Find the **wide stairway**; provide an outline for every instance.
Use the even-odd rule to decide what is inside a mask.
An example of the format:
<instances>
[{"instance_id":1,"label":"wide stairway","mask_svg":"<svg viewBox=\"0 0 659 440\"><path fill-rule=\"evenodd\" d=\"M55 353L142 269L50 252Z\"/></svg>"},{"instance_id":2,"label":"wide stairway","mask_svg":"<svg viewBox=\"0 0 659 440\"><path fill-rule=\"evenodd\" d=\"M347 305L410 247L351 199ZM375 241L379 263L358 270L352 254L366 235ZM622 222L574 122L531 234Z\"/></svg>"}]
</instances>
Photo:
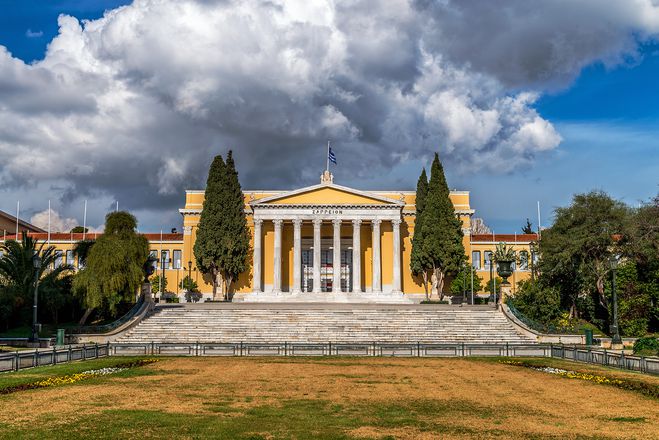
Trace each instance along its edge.
<instances>
[{"instance_id":1,"label":"wide stairway","mask_svg":"<svg viewBox=\"0 0 659 440\"><path fill-rule=\"evenodd\" d=\"M395 343L414 342L437 343L534 343L529 338L517 333L514 327L502 313L486 306L455 307L447 306L393 305L317 304L311 305L259 304L188 304L182 305L157 307L153 314L121 336L115 342L168 342L173 343L224 342L268 343L291 342L385 342Z\"/></svg>"}]
</instances>

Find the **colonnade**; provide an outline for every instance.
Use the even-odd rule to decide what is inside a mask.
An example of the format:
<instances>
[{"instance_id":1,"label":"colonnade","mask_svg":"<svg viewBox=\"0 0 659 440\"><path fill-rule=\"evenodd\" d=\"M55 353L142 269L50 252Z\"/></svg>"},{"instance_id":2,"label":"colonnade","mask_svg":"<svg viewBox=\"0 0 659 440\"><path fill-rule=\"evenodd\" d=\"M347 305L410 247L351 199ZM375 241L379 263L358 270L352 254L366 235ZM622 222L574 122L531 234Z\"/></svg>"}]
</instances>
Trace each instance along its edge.
<instances>
[{"instance_id":1,"label":"colonnade","mask_svg":"<svg viewBox=\"0 0 659 440\"><path fill-rule=\"evenodd\" d=\"M293 259L293 285L290 293L301 293L302 252L301 248L302 244L301 231L303 220L298 218L279 218L268 220L258 218L254 220L253 263L253 289L255 293L263 292L262 281L262 227L263 221L272 221L274 226L274 243L273 280L272 293L282 293L282 229L284 221L292 221L294 234ZM341 292L341 224L351 222L353 231L352 244L352 253L353 272L351 292L361 293L361 235L362 219L325 219L317 218L312 220L313 226L313 292L317 293L321 292L321 228L324 221L331 221L333 226L333 272L332 293ZM370 220L370 224L372 232L372 277L371 284L373 293L382 293L381 258L381 227L382 219L375 218ZM401 254L400 219L386 220L391 221L393 230L393 271L392 292L397 293L401 292Z\"/></svg>"}]
</instances>

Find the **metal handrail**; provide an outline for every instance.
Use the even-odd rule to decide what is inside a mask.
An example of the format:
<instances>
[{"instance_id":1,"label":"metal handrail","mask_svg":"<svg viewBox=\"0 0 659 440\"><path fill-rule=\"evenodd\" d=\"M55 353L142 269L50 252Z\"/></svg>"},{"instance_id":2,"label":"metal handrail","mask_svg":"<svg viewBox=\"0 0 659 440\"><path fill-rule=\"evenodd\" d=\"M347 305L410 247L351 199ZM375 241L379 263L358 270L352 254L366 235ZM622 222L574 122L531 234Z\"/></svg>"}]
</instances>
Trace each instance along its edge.
<instances>
[{"instance_id":1,"label":"metal handrail","mask_svg":"<svg viewBox=\"0 0 659 440\"><path fill-rule=\"evenodd\" d=\"M104 325L81 326L67 330L67 333L74 334L94 334L107 333L119 327L127 322L134 317L141 308L144 303L144 297L142 294L137 301L126 314L115 321Z\"/></svg>"},{"instance_id":2,"label":"metal handrail","mask_svg":"<svg viewBox=\"0 0 659 440\"><path fill-rule=\"evenodd\" d=\"M540 333L549 334L573 334L574 332L564 328L556 326L552 324L544 324L530 318L524 314L516 307L512 298L507 298L506 303L512 314L518 319L524 323L527 327Z\"/></svg>"}]
</instances>

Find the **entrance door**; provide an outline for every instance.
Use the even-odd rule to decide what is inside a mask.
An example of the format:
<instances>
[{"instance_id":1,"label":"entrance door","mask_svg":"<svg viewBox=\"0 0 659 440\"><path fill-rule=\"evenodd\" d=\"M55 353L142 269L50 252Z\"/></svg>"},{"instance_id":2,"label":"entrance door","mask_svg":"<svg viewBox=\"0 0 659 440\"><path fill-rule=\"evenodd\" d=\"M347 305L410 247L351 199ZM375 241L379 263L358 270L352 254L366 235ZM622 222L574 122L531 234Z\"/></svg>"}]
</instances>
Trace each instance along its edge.
<instances>
[{"instance_id":1,"label":"entrance door","mask_svg":"<svg viewBox=\"0 0 659 440\"><path fill-rule=\"evenodd\" d=\"M321 250L320 273L321 284L319 289L323 292L331 292L333 287L333 249L327 249L331 246L328 239L326 245L328 248ZM304 242L301 251L302 269L301 280L301 290L304 292L313 292L313 249ZM352 250L350 244L347 239L342 245L341 258L341 291L348 292L352 290Z\"/></svg>"},{"instance_id":2,"label":"entrance door","mask_svg":"<svg viewBox=\"0 0 659 440\"><path fill-rule=\"evenodd\" d=\"M302 283L301 290L304 292L313 292L313 249L302 249L302 255L301 253L302 261Z\"/></svg>"}]
</instances>

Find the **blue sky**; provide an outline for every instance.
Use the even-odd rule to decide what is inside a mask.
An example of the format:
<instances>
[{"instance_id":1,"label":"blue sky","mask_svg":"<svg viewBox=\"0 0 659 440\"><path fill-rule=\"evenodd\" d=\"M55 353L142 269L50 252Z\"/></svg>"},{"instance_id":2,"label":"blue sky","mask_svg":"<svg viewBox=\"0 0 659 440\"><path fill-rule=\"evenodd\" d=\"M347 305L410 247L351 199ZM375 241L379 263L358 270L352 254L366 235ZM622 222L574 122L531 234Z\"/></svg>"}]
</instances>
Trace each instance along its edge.
<instances>
[{"instance_id":1,"label":"blue sky","mask_svg":"<svg viewBox=\"0 0 659 440\"><path fill-rule=\"evenodd\" d=\"M546 152L535 152L533 164L504 172L491 169L466 170L456 166L446 165L450 186L472 191L472 205L496 232L517 232L528 216L536 224L536 202L540 200L544 226L549 223L554 208L569 203L572 194L599 188L633 205L659 193L659 95L659 46L650 38L638 44L638 57L607 67L598 59L586 64L574 79L559 85L532 86L541 96L532 107L546 120L550 122L563 139L559 146ZM29 63L43 58L48 44L58 33L57 18L59 14L73 15L80 20L100 18L106 9L111 9L131 2L115 0L74 1L0 0L0 42L17 58ZM345 173L340 183L363 188L388 189L393 185L410 190L413 186L422 162L412 160L393 169L384 182L378 177L367 178L362 174ZM156 230L179 226L180 219L175 211L164 215L155 210L141 210L133 206L145 228ZM31 191L17 187L2 193L0 208L9 211L15 209L15 198L29 199ZM340 165L354 159L339 146L336 150ZM64 216L81 217L68 206L61 211ZM105 194L98 199L105 204L113 204L113 196ZM308 171L308 184L315 183L316 168ZM179 195L169 197L170 203L182 203ZM245 187L260 186L260 183L242 182ZM92 219L102 221L102 208ZM241 173L248 180L250 172Z\"/></svg>"}]
</instances>

